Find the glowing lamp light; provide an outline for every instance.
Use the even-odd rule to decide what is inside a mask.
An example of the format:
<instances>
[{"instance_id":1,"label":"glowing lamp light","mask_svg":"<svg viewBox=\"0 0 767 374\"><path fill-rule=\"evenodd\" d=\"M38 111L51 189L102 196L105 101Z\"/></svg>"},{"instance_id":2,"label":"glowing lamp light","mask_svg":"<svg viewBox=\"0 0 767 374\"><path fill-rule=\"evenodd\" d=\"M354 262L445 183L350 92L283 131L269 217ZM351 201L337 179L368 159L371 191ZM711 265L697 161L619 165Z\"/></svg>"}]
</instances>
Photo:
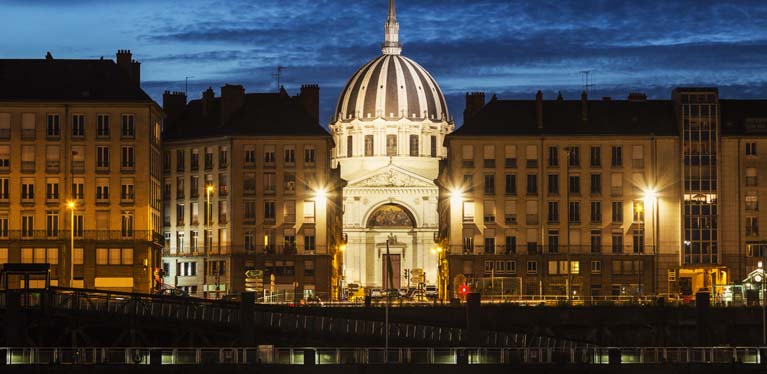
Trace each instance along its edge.
<instances>
[{"instance_id":1,"label":"glowing lamp light","mask_svg":"<svg viewBox=\"0 0 767 374\"><path fill-rule=\"evenodd\" d=\"M438 246L433 248L432 247L431 252L434 254L438 254L442 252L442 248Z\"/></svg>"},{"instance_id":2,"label":"glowing lamp light","mask_svg":"<svg viewBox=\"0 0 767 374\"><path fill-rule=\"evenodd\" d=\"M344 251L346 250L346 244L343 244L339 246L339 251L343 252Z\"/></svg>"},{"instance_id":3,"label":"glowing lamp light","mask_svg":"<svg viewBox=\"0 0 767 374\"><path fill-rule=\"evenodd\" d=\"M763 263L762 261L758 261L757 267L759 268L763 268Z\"/></svg>"},{"instance_id":4,"label":"glowing lamp light","mask_svg":"<svg viewBox=\"0 0 767 374\"><path fill-rule=\"evenodd\" d=\"M460 205L462 201L462 191L458 190L454 190L450 192L450 200L452 205Z\"/></svg>"},{"instance_id":5,"label":"glowing lamp light","mask_svg":"<svg viewBox=\"0 0 767 374\"><path fill-rule=\"evenodd\" d=\"M76 205L75 201L68 201L67 203L67 207L70 209L74 209L76 206Z\"/></svg>"},{"instance_id":6,"label":"glowing lamp light","mask_svg":"<svg viewBox=\"0 0 767 374\"><path fill-rule=\"evenodd\" d=\"M206 188L206 192L209 193L213 193L215 189L212 185L208 185Z\"/></svg>"},{"instance_id":7,"label":"glowing lamp light","mask_svg":"<svg viewBox=\"0 0 767 374\"><path fill-rule=\"evenodd\" d=\"M459 289L460 294L465 296L469 291L469 287L468 286L464 284Z\"/></svg>"},{"instance_id":8,"label":"glowing lamp light","mask_svg":"<svg viewBox=\"0 0 767 374\"><path fill-rule=\"evenodd\" d=\"M323 188L318 188L315 192L315 197L316 203L320 205L324 205L326 204L327 196L327 191Z\"/></svg>"},{"instance_id":9,"label":"glowing lamp light","mask_svg":"<svg viewBox=\"0 0 767 374\"><path fill-rule=\"evenodd\" d=\"M658 196L657 192L654 188L650 188L644 191L644 201L647 203L651 203L657 200Z\"/></svg>"}]
</instances>

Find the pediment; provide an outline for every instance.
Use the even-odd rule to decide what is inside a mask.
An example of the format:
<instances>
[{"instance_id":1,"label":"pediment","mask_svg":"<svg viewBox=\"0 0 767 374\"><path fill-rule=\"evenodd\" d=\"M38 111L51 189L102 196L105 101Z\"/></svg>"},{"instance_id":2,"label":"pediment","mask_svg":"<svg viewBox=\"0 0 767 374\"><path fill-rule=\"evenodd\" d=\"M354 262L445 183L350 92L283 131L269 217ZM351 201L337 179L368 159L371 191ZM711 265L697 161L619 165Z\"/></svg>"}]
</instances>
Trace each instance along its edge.
<instances>
[{"instance_id":1,"label":"pediment","mask_svg":"<svg viewBox=\"0 0 767 374\"><path fill-rule=\"evenodd\" d=\"M372 173L349 183L347 187L436 187L433 182L421 176L393 165L389 165Z\"/></svg>"}]
</instances>

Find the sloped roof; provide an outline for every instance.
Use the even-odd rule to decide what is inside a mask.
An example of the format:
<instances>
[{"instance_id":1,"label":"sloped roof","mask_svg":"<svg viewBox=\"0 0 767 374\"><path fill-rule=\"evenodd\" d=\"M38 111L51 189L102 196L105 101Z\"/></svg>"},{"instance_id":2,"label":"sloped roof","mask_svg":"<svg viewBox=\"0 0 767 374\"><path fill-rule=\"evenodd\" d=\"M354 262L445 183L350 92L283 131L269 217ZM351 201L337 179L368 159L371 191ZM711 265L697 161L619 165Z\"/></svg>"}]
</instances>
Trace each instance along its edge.
<instances>
[{"instance_id":1,"label":"sloped roof","mask_svg":"<svg viewBox=\"0 0 767 374\"><path fill-rule=\"evenodd\" d=\"M154 102L112 59L0 59L0 100L5 101L115 101Z\"/></svg>"},{"instance_id":2,"label":"sloped roof","mask_svg":"<svg viewBox=\"0 0 767 374\"><path fill-rule=\"evenodd\" d=\"M720 106L722 129L722 135L726 136L730 135L759 134L761 137L767 135L767 100L720 100Z\"/></svg>"},{"instance_id":3,"label":"sloped roof","mask_svg":"<svg viewBox=\"0 0 767 374\"><path fill-rule=\"evenodd\" d=\"M448 136L539 135L644 135L648 134L663 135L678 135L678 131L673 102L669 100L649 100L638 101L616 100L592 100L587 102L587 117L585 122L582 118L582 105L580 100L554 100L542 101L542 127L538 128L536 100L501 100L493 99L472 116L466 119L465 124Z\"/></svg>"},{"instance_id":4,"label":"sloped roof","mask_svg":"<svg viewBox=\"0 0 767 374\"><path fill-rule=\"evenodd\" d=\"M203 106L203 99L192 100L187 105L182 113L171 121L166 121L162 137L166 140L190 139L202 137L231 136L237 135L246 136L331 136L306 110L298 100L281 91L280 93L255 93L245 94L243 105L231 117L226 123L222 123L221 108L221 97L211 98L209 109L205 112Z\"/></svg>"}]
</instances>

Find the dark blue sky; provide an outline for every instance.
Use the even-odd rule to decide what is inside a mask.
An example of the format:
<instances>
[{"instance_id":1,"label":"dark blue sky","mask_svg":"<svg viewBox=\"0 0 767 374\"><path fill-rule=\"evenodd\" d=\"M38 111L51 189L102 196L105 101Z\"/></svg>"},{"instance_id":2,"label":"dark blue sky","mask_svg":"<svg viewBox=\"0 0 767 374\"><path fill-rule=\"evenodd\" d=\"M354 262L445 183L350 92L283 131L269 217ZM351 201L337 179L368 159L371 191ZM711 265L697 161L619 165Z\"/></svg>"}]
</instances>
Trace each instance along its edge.
<instances>
[{"instance_id":1,"label":"dark blue sky","mask_svg":"<svg viewBox=\"0 0 767 374\"><path fill-rule=\"evenodd\" d=\"M552 99L560 89L566 97L575 98L583 87L581 71L591 70L592 96L625 97L629 91L644 91L654 98L669 98L671 88L677 85L717 85L725 98L767 97L767 1L727 1L683 0L677 1L453 0L399 0L398 11L403 54L420 63L434 75L448 98L451 112L460 124L465 91L483 91L504 98L532 98L538 88ZM325 125L342 86L358 67L380 53L387 0L231 0L209 1L187 0L142 0L120 1L80 0L0 0L0 58L42 58L48 50L57 58L113 58L117 49L130 49L142 64L143 87L160 103L162 90L184 90L184 77L191 76L189 84L190 98L200 98L200 92L209 85L217 89L225 83L242 83L250 93L276 89L273 74L277 65L284 65L283 82L290 93L295 95L301 83L318 83L321 87L322 121Z\"/></svg>"}]
</instances>

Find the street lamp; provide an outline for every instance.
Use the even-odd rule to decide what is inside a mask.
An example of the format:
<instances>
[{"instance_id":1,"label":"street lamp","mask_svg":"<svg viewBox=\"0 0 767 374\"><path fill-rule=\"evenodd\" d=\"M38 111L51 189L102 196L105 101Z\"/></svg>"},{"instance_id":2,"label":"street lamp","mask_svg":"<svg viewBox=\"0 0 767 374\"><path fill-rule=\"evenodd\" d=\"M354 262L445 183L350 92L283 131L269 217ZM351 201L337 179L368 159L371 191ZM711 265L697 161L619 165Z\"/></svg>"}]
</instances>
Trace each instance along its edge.
<instances>
[{"instance_id":1,"label":"street lamp","mask_svg":"<svg viewBox=\"0 0 767 374\"><path fill-rule=\"evenodd\" d=\"M432 253L437 255L437 260L438 288L439 292L438 297L441 301L445 301L447 298L447 278L445 266L444 262L445 260L447 250L442 248L441 246L437 246L431 249ZM440 299L439 295L443 296Z\"/></svg>"},{"instance_id":2,"label":"street lamp","mask_svg":"<svg viewBox=\"0 0 767 374\"><path fill-rule=\"evenodd\" d=\"M204 240L204 259L203 286L203 295L207 300L207 275L209 264L208 255L209 257L208 249L209 245L213 245L208 240L209 234L212 240L212 233L210 232L210 228L212 216L212 207L210 203L210 196L215 190L214 186L210 184L206 186L206 230Z\"/></svg>"},{"instance_id":3,"label":"street lamp","mask_svg":"<svg viewBox=\"0 0 767 374\"><path fill-rule=\"evenodd\" d=\"M653 266L654 264L653 273L653 292L657 293L658 268L657 263L658 259L659 233L659 199L657 191L653 186L644 191L644 197L645 209L648 202L652 203L653 217Z\"/></svg>"},{"instance_id":4,"label":"street lamp","mask_svg":"<svg viewBox=\"0 0 767 374\"><path fill-rule=\"evenodd\" d=\"M74 211L76 207L76 202L70 199L67 203L67 207L70 211L70 272L69 287L74 287L74 236L75 232Z\"/></svg>"}]
</instances>

